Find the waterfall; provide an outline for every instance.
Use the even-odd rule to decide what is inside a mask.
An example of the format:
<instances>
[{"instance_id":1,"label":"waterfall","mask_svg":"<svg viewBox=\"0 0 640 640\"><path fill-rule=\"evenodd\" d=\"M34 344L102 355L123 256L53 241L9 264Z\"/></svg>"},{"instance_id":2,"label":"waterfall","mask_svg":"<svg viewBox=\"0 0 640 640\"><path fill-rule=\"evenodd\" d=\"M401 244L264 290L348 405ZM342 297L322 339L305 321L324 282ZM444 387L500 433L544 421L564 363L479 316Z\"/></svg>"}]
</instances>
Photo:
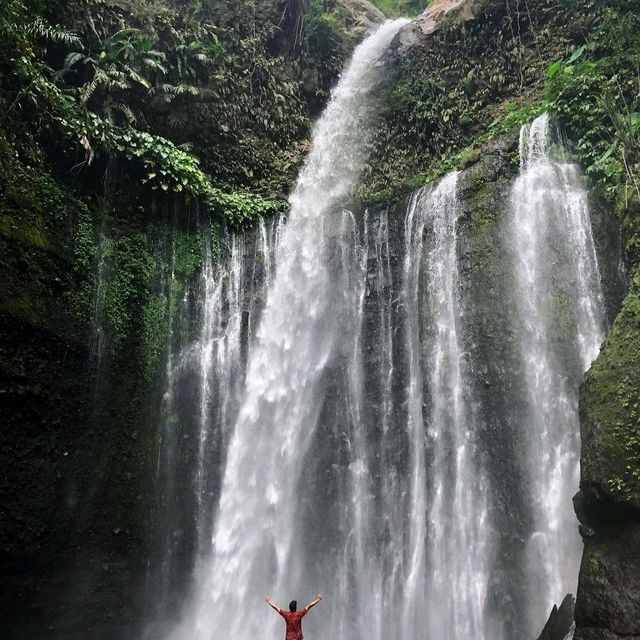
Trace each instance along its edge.
<instances>
[{"instance_id":1,"label":"waterfall","mask_svg":"<svg viewBox=\"0 0 640 640\"><path fill-rule=\"evenodd\" d=\"M308 424L293 424L288 439L297 438L301 461L289 461L278 428L262 443L259 429L247 435L261 446L259 459L236 464L234 481L244 487L240 474L249 481L248 500L263 495L265 507L252 503L259 513L248 541L260 546L253 557L245 551L242 539L234 540L245 553L231 565L245 582L233 582L233 594L219 596L219 576L230 582L236 574L219 574L215 553L201 562L198 588L207 587L174 635L180 637L199 623L202 630L229 623L229 617L217 622L212 596L231 598L240 590L251 607L236 622L239 635L254 615L256 624L276 635L279 621L260 608L262 592L273 586L281 598L307 592L310 585L327 585L329 609L307 624L324 636L385 640L395 636L417 638L434 635L453 639L469 634L476 638L492 637L485 608L492 555L486 479L476 440L477 423L465 359L457 256L458 174L451 174L434 187L425 187L411 197L402 227L392 228L388 210L358 219L347 210L324 218L325 269L332 282L323 319L333 331L331 347L310 373L313 396L300 387L306 403L314 402L316 434L307 433ZM303 411L295 406L298 399L280 391L265 406L287 402L284 410ZM274 459L309 467L280 477ZM276 493L284 483L296 502L290 506ZM249 358L260 352L266 315ZM230 527L256 514L238 509ZM221 536L220 511L216 516L214 543ZM305 538L317 539L322 550L316 554ZM240 566L246 556L252 561L249 577ZM405 240L394 248L390 236ZM263 581L260 591L252 586L257 579ZM318 491L312 480L327 488ZM235 429L241 425L243 406ZM266 528L260 519L271 518ZM281 265L272 286L277 285Z\"/></svg>"},{"instance_id":2,"label":"waterfall","mask_svg":"<svg viewBox=\"0 0 640 640\"><path fill-rule=\"evenodd\" d=\"M579 380L597 354L603 337L604 313L597 259L590 224L587 198L576 166L553 160L550 155L551 137L548 115L544 115L521 130L521 172L512 189L509 221L516 289L515 297L528 410L520 426L528 453L529 492L533 511L534 530L527 541L531 635L553 603L560 602L565 593L575 593L582 547L571 500L579 485L579 427L577 409Z\"/></svg>"},{"instance_id":3,"label":"waterfall","mask_svg":"<svg viewBox=\"0 0 640 640\"><path fill-rule=\"evenodd\" d=\"M291 214L286 225L276 221L244 236L229 235L217 260L206 227L200 283L184 292L180 323L192 329L186 341L170 335L163 407L161 463L167 523L162 565L186 603L178 615L178 598L164 600L169 620L157 626L169 640L277 637L282 622L262 601L267 593L283 606L294 597L302 603L322 589L327 597L303 622L310 637L365 640L418 640L422 638L493 640L536 637L553 603L575 588L580 547L571 500L578 483L577 387L581 376L597 353L603 333L603 303L586 198L576 166L552 159L548 118L543 117L521 131L521 172L512 187L508 213L496 226L494 243L500 267L482 274L492 300L506 310L496 315L490 303L477 310L469 293L477 274L468 255L485 249L459 234L471 225L468 206L458 197L466 174L454 172L412 194L403 210L380 209L353 214L342 203L358 184L383 75L383 53L404 21L388 22L360 45L315 129L312 150L291 196ZM486 335L486 313L495 315L498 336ZM182 463L191 473L177 472Z\"/></svg>"},{"instance_id":4,"label":"waterfall","mask_svg":"<svg viewBox=\"0 0 640 640\"><path fill-rule=\"evenodd\" d=\"M160 416L159 446L156 475L160 496L156 517L158 535L149 580L155 614L145 637L155 637L167 618L172 618L185 590L185 581L192 570L193 559L208 551L212 522L212 511L220 490L220 468L237 413L244 381L247 345L254 339L254 328L263 306L263 292L273 276L275 249L282 219L278 218L265 223L261 221L256 233L241 235L223 233L218 242L213 239L208 221L202 223L202 265L199 282L181 282L176 271L176 255L180 250L175 237L172 246L167 291L172 320L168 337L164 380Z\"/></svg>"},{"instance_id":5,"label":"waterfall","mask_svg":"<svg viewBox=\"0 0 640 640\"><path fill-rule=\"evenodd\" d=\"M300 553L301 534L296 524L302 506L297 488L303 462L321 412L319 386L326 365L340 338L340 298L332 288L327 263L343 222L331 212L335 204L353 191L365 158L367 124L374 101L374 89L385 76L380 72L379 59L405 20L386 23L356 49L351 62L314 131L313 148L290 199L292 211L277 252L277 272L269 290L267 303L249 359L244 395L228 449L209 556L201 562L192 606L171 636L178 638L208 638L229 635L240 640L275 630L275 621L265 626L264 615L257 607L266 591L301 587L302 561Z\"/></svg>"},{"instance_id":6,"label":"waterfall","mask_svg":"<svg viewBox=\"0 0 640 640\"><path fill-rule=\"evenodd\" d=\"M479 429L472 405L463 342L464 317L460 299L456 225L460 210L457 194L458 174L454 173L444 179L427 199L418 198L419 205L430 219L433 228L431 245L426 256L426 281L432 340L428 361L430 403L431 411L428 417L430 463L429 467L430 485L433 489L428 506L420 505L419 512L428 512L428 580L426 597L432 612L428 623L432 635L444 638L487 638L484 619L488 584L488 569L491 565L490 526L488 519L487 479L476 452L476 439Z\"/></svg>"}]
</instances>

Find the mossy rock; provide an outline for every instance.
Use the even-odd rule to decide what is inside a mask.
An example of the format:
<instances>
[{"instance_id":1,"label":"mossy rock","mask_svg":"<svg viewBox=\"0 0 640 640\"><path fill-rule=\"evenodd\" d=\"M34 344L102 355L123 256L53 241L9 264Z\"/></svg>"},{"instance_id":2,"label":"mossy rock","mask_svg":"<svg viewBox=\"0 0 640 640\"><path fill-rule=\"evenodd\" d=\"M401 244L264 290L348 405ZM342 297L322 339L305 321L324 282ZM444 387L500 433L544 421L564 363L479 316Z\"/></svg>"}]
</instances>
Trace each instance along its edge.
<instances>
[{"instance_id":1,"label":"mossy rock","mask_svg":"<svg viewBox=\"0 0 640 640\"><path fill-rule=\"evenodd\" d=\"M587 375L581 389L580 411L583 447L581 489L586 498L607 504L624 504L640 509L640 270L637 270L621 309L604 344L600 355Z\"/></svg>"}]
</instances>

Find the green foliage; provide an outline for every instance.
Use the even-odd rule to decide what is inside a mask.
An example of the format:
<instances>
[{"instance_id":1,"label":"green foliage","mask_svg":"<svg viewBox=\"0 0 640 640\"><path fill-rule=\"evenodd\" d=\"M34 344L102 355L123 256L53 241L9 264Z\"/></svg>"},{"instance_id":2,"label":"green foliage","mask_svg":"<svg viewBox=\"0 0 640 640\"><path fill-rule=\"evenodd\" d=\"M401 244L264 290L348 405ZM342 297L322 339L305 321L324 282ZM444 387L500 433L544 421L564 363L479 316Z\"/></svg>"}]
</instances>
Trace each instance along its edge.
<instances>
[{"instance_id":1,"label":"green foliage","mask_svg":"<svg viewBox=\"0 0 640 640\"><path fill-rule=\"evenodd\" d=\"M84 149L85 159L73 169L90 173L103 168L106 155L119 156L138 165L129 174L161 192L182 193L189 198L197 197L237 227L249 226L258 216L286 206L286 197L307 146L304 139L310 129L300 83L292 80L292 61L268 53L275 30L274 24L256 22L249 2L241 2L215 26L211 10L178 11L168 6L135 5L133 14L125 19L106 4L91 4L86 11L64 17L84 35L82 44L70 29L50 27L42 15L34 21L31 9L20 0L12 0L0 10L0 31L7 35L5 64L0 61L0 89L9 77L19 89L10 102L1 103L0 126L14 117L18 123L29 112L35 137L62 138L66 146L75 141ZM319 68L339 62L348 50L336 35L335 42L321 41L324 61L318 61ZM54 72L47 60L65 58L61 73ZM56 45L54 56L36 42L45 40ZM24 146L39 149L35 139ZM306 42L319 36L319 29Z\"/></svg>"},{"instance_id":2,"label":"green foliage","mask_svg":"<svg viewBox=\"0 0 640 640\"><path fill-rule=\"evenodd\" d=\"M138 90L151 91L151 74L161 78L168 72L163 63L166 57L164 53L152 49L149 40L133 28L126 28L118 31L107 38L102 49L94 56L75 51L68 54L64 62L64 69L68 72L80 64L87 68L84 75L88 78L76 91L80 104L102 114L112 125L116 123L115 112L120 111L128 124L136 124L137 118L131 105L127 104L128 92Z\"/></svg>"},{"instance_id":3,"label":"green foliage","mask_svg":"<svg viewBox=\"0 0 640 640\"><path fill-rule=\"evenodd\" d=\"M23 117L31 115L34 122L38 122L49 107L56 89L52 80L53 72L43 59L44 46L48 43L74 44L78 41L74 34L59 27L52 27L39 17L34 20L31 5L21 0L9 0L0 6L0 126L9 130L11 118L17 118L17 109L24 109Z\"/></svg>"},{"instance_id":4,"label":"green foliage","mask_svg":"<svg viewBox=\"0 0 640 640\"><path fill-rule=\"evenodd\" d=\"M50 235L59 234L59 226L66 216L69 194L41 165L41 159L38 153L24 152L21 145L11 143L5 140L0 142L0 194L2 194L2 206L0 210L0 235L15 242L42 249L51 246Z\"/></svg>"},{"instance_id":5,"label":"green foliage","mask_svg":"<svg viewBox=\"0 0 640 640\"><path fill-rule=\"evenodd\" d=\"M154 262L147 249L148 239L144 233L138 233L119 238L113 241L109 256L110 265L113 275L109 280L105 298L105 308L110 336L110 347L115 355L120 353L129 336L135 333L138 328L135 323L133 312L141 302L140 298L142 293L144 299L150 285L154 267Z\"/></svg>"},{"instance_id":6,"label":"green foliage","mask_svg":"<svg viewBox=\"0 0 640 640\"><path fill-rule=\"evenodd\" d=\"M372 0L372 3L378 8L387 16L391 17L400 16L405 16L409 17L417 15L424 11L424 10L431 0Z\"/></svg>"},{"instance_id":7,"label":"green foliage","mask_svg":"<svg viewBox=\"0 0 640 640\"><path fill-rule=\"evenodd\" d=\"M640 62L640 20L634 3L627 0L607 0L599 27L589 35L588 41L578 48L565 60L559 60L548 67L546 74L546 94L551 110L565 125L572 139L576 141L575 152L600 195L615 208L621 221L625 238L625 252L628 260L634 263L640 259L640 85L637 75Z\"/></svg>"},{"instance_id":8,"label":"green foliage","mask_svg":"<svg viewBox=\"0 0 640 640\"><path fill-rule=\"evenodd\" d=\"M92 322L94 318L98 284L94 270L99 249L98 245L94 236L94 227L91 214L86 208L82 208L75 223L73 234L72 247L74 287L64 293L64 305L68 311L70 321L74 326L75 332L89 341L91 332L94 328Z\"/></svg>"},{"instance_id":9,"label":"green foliage","mask_svg":"<svg viewBox=\"0 0 640 640\"><path fill-rule=\"evenodd\" d=\"M130 159L139 157L148 173L142 182L153 182L152 188L179 193L183 191L187 191L220 215L236 228L250 226L259 216L275 212L280 208L280 203L268 201L256 194L238 192L234 193L226 193L214 187L200 168L197 159L163 138L146 133L126 129L123 133L111 131L112 143L118 151L123 152Z\"/></svg>"},{"instance_id":10,"label":"green foliage","mask_svg":"<svg viewBox=\"0 0 640 640\"><path fill-rule=\"evenodd\" d=\"M23 28L26 34L36 39L40 39L49 42L61 44L68 46L79 45L80 41L79 37L73 32L69 31L58 25L53 26L47 23L40 17L39 17L31 23L21 27L16 24L14 28L18 29Z\"/></svg>"},{"instance_id":11,"label":"green foliage","mask_svg":"<svg viewBox=\"0 0 640 640\"><path fill-rule=\"evenodd\" d=\"M64 63L66 81L71 82L78 76L84 78L84 82L75 89L80 103L112 123L132 125L145 122L149 114L155 112L166 118L171 126L183 125L186 120L185 110L194 99L203 99L215 93L206 86L215 75L216 60L221 50L214 26L206 24L199 26L198 35L206 37L207 43L198 40L186 41L187 35L169 29L161 14L158 19L163 28L164 39L152 42L151 37L138 28L124 26L101 41L95 55L86 55L80 51L73 51L66 56ZM89 42L88 46L92 51L97 43Z\"/></svg>"},{"instance_id":12,"label":"green foliage","mask_svg":"<svg viewBox=\"0 0 640 640\"><path fill-rule=\"evenodd\" d=\"M477 207L472 210L472 220L475 226L475 230L480 232L492 229L496 219L496 212L494 209L487 207Z\"/></svg>"},{"instance_id":13,"label":"green foliage","mask_svg":"<svg viewBox=\"0 0 640 640\"><path fill-rule=\"evenodd\" d=\"M151 294L143 310L141 340L140 350L145 378L152 381L158 370L167 335L167 324L166 320L167 302L164 297Z\"/></svg>"},{"instance_id":14,"label":"green foliage","mask_svg":"<svg viewBox=\"0 0 640 640\"><path fill-rule=\"evenodd\" d=\"M489 126L482 142L486 142L489 139L497 135L505 133L514 129L519 128L525 124L532 121L543 113L548 110L549 106L546 100L536 100L532 102L527 102L520 104L516 101L510 101L502 105L500 113Z\"/></svg>"},{"instance_id":15,"label":"green foliage","mask_svg":"<svg viewBox=\"0 0 640 640\"><path fill-rule=\"evenodd\" d=\"M305 59L314 61L315 65L307 69L303 76L306 82L315 86L315 102L323 101L329 96L334 80L340 73L347 57L355 44L353 36L347 34L342 24L341 11L339 7L329 8L324 0L311 0L308 4L304 20L301 41L301 51ZM310 77L312 73L316 78Z\"/></svg>"},{"instance_id":16,"label":"green foliage","mask_svg":"<svg viewBox=\"0 0 640 640\"><path fill-rule=\"evenodd\" d=\"M431 158L427 168L396 182L394 186L378 191L374 191L365 186L361 186L358 196L358 201L363 205L370 205L396 199L403 196L407 189L415 189L437 180L452 171L463 169L478 161L486 145L499 136L519 127L535 118L546 111L548 107L547 101L538 100L533 102L519 106L516 102L510 102L501 107L500 113L482 134L477 135L469 145L456 152L438 157ZM478 228L489 229L493 223L494 212L486 211L484 216L482 209L478 209L475 215L483 217L476 220Z\"/></svg>"},{"instance_id":17,"label":"green foliage","mask_svg":"<svg viewBox=\"0 0 640 640\"><path fill-rule=\"evenodd\" d=\"M432 179L451 169L464 167L488 140L527 121L545 109L544 90L544 68L565 53L575 38L581 36L585 20L592 19L594 6L589 2L576 7L572 21L566 21L566 9L556 4L529 3L530 12L516 20L507 3L483 2L474 9L480 17L475 20L445 22L429 37L429 47L416 47L403 62L398 80L386 105L371 153L371 161L364 174L367 193L374 193L418 184L425 179Z\"/></svg>"},{"instance_id":18,"label":"green foliage","mask_svg":"<svg viewBox=\"0 0 640 640\"><path fill-rule=\"evenodd\" d=\"M638 396L640 385L640 270L633 279L630 291L603 347L600 355L587 375L581 394L582 420L593 429L593 445L606 461L610 476L606 481L610 490L622 498L640 500L640 400Z\"/></svg>"},{"instance_id":19,"label":"green foliage","mask_svg":"<svg viewBox=\"0 0 640 640\"><path fill-rule=\"evenodd\" d=\"M180 230L176 230L173 239L173 245L172 249L174 262L174 267L177 278L182 281L188 281L198 272L202 265L203 247L203 239L201 233L188 232Z\"/></svg>"}]
</instances>

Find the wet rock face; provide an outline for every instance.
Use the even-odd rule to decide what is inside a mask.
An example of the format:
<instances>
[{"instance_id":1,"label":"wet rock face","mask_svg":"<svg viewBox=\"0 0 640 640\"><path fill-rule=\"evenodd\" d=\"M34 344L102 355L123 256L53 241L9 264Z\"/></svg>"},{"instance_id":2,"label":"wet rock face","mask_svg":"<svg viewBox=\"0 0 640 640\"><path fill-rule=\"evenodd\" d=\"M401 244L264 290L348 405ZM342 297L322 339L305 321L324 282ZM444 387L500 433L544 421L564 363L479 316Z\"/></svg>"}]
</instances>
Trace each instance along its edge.
<instances>
[{"instance_id":1,"label":"wet rock face","mask_svg":"<svg viewBox=\"0 0 640 640\"><path fill-rule=\"evenodd\" d=\"M385 22L386 16L380 10L367 0L337 0L337 5L345 11L346 15L346 26L350 32L368 31Z\"/></svg>"},{"instance_id":2,"label":"wet rock face","mask_svg":"<svg viewBox=\"0 0 640 640\"><path fill-rule=\"evenodd\" d=\"M401 30L396 37L392 46L399 56L404 57L413 46L421 44L427 36L436 31L447 18L455 15L462 20L473 19L472 0L435 0L423 13Z\"/></svg>"},{"instance_id":3,"label":"wet rock face","mask_svg":"<svg viewBox=\"0 0 640 640\"><path fill-rule=\"evenodd\" d=\"M575 640L612 640L623 637L629 640L640 639L640 524L636 524L612 529L598 536L586 546L582 563L576 613L577 630L575 636Z\"/></svg>"},{"instance_id":4,"label":"wet rock face","mask_svg":"<svg viewBox=\"0 0 640 640\"><path fill-rule=\"evenodd\" d=\"M621 310L601 351L600 355L587 375L581 389L582 469L581 485L582 501L588 519L594 519L596 525L603 519L598 512L615 510L621 514L640 511L640 446L636 443L640 429L640 417L636 411L640 381L640 271L633 279Z\"/></svg>"},{"instance_id":5,"label":"wet rock face","mask_svg":"<svg viewBox=\"0 0 640 640\"><path fill-rule=\"evenodd\" d=\"M576 613L576 640L612 640L617 638L640 639L640 503L639 456L637 435L640 430L640 419L636 411L640 376L640 275L636 274L599 357L586 376L581 389L580 407L582 436L581 489L575 500L576 510L583 525L581 530L586 544L580 575Z\"/></svg>"}]
</instances>

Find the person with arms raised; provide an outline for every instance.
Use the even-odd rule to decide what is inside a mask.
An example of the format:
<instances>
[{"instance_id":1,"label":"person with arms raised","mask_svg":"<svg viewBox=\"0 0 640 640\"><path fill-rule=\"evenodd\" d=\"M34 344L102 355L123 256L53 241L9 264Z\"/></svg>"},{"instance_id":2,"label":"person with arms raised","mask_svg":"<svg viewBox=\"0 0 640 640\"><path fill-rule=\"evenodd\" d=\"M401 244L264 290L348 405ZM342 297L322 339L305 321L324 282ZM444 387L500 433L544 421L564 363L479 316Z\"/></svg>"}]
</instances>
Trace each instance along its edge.
<instances>
[{"instance_id":1,"label":"person with arms raised","mask_svg":"<svg viewBox=\"0 0 640 640\"><path fill-rule=\"evenodd\" d=\"M275 604L268 595L265 599L267 604L281 615L286 620L286 625L285 640L303 640L302 625L302 618L307 614L310 609L319 603L322 599L322 594L318 594L315 599L300 611L297 610L297 600L292 600L289 605L289 611L286 611Z\"/></svg>"}]
</instances>

